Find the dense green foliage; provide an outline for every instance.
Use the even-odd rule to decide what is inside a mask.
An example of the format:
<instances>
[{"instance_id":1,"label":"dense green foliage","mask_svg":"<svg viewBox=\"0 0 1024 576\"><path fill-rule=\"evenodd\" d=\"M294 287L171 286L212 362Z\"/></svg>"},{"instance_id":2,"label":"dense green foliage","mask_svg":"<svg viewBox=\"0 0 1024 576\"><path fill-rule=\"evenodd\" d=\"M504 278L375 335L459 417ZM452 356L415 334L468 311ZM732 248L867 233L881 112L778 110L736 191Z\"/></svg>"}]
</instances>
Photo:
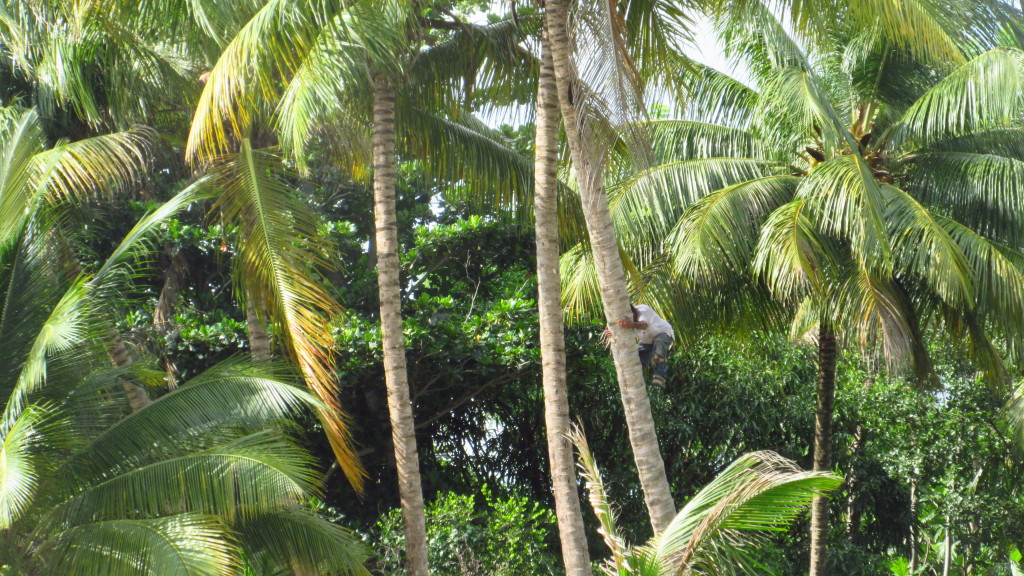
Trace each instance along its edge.
<instances>
[{"instance_id":1,"label":"dense green foliage","mask_svg":"<svg viewBox=\"0 0 1024 576\"><path fill-rule=\"evenodd\" d=\"M397 198L401 307L432 573L444 576L563 574L544 421L531 193L539 15L533 3L363 1L3 0L0 17L0 576L85 575L404 574L405 544L383 361L370 142L374 78L396 78ZM654 537L640 490L614 365L604 342L596 276L567 150L562 151L560 199L569 408L585 436L579 483L591 558L615 575L673 573L681 557L688 572L805 574L810 543L805 505L817 491L830 491L829 574L1005 575L1024 546L1024 389L1020 389L1024 303L1024 28L1016 6L994 0L625 1L581 4L575 47L589 91L578 102L607 149L606 185L632 295L672 319L677 335L665 388L649 388L659 446L680 514L670 530ZM820 326L839 335L832 474L812 473ZM745 83L690 60L683 51L699 14L750 78Z\"/></svg>"}]
</instances>

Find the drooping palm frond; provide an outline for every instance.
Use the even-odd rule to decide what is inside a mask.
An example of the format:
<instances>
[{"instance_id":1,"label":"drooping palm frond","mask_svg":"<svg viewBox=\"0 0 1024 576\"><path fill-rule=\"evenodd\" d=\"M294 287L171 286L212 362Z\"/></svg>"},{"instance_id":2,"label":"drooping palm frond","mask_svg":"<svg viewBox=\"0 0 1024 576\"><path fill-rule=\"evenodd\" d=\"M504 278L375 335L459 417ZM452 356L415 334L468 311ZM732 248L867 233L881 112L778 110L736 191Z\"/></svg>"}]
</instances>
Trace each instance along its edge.
<instances>
[{"instance_id":1,"label":"drooping palm frond","mask_svg":"<svg viewBox=\"0 0 1024 576\"><path fill-rule=\"evenodd\" d=\"M918 148L947 139L977 132L1010 127L1021 110L1021 93L1024 86L1024 73L1020 53L1015 50L1004 48L986 52L966 62L936 84L910 107L896 123L888 129L883 137L891 148Z\"/></svg>"},{"instance_id":2,"label":"drooping palm frond","mask_svg":"<svg viewBox=\"0 0 1024 576\"><path fill-rule=\"evenodd\" d=\"M874 266L887 263L891 248L885 218L885 200L880 183L876 180L870 166L859 154L854 153L835 158L816 167L807 177L803 178L797 191L797 198L807 200L807 212L824 233L845 239L851 242L859 257L864 258Z\"/></svg>"},{"instance_id":3,"label":"drooping palm frond","mask_svg":"<svg viewBox=\"0 0 1024 576\"><path fill-rule=\"evenodd\" d=\"M908 180L908 188L923 202L944 211L955 213L958 221L985 235L999 239L1014 246L1024 246L1024 161L1014 158L988 153L948 151L928 151L913 158L913 169Z\"/></svg>"},{"instance_id":4,"label":"drooping palm frond","mask_svg":"<svg viewBox=\"0 0 1024 576\"><path fill-rule=\"evenodd\" d=\"M162 516L171 513L199 512L231 519L246 518L300 503L307 497L317 495L319 478L313 470L311 457L273 429L243 436L203 450L185 450L181 453L111 471L110 475L88 482L65 501L54 507L40 523L36 533L46 537L92 521Z\"/></svg>"},{"instance_id":5,"label":"drooping palm frond","mask_svg":"<svg viewBox=\"0 0 1024 576\"><path fill-rule=\"evenodd\" d=\"M997 44L999 38L1013 22L1012 7L1003 2L964 0L856 0L851 3L849 13L853 22L861 26L878 26L887 40L896 47L910 52L920 59L932 64L940 65L961 63L974 52L985 49ZM953 26L950 22L971 22L971 26Z\"/></svg>"},{"instance_id":6,"label":"drooping palm frond","mask_svg":"<svg viewBox=\"0 0 1024 576\"><path fill-rule=\"evenodd\" d=\"M219 363L154 401L144 410L134 412L107 427L79 450L69 464L78 476L88 478L169 453L176 453L218 430L243 431L257 431L284 419L324 407L322 403L307 391L282 381L280 368L270 365L253 365L235 360ZM71 407L71 412L77 415L78 407Z\"/></svg>"},{"instance_id":7,"label":"drooping palm frond","mask_svg":"<svg viewBox=\"0 0 1024 576\"><path fill-rule=\"evenodd\" d=\"M9 530L31 504L37 490L41 472L46 468L43 458L48 447L54 444L48 434L54 429L65 424L60 421L52 407L37 404L24 407L12 416L6 413L0 431L0 513L0 530Z\"/></svg>"},{"instance_id":8,"label":"drooping palm frond","mask_svg":"<svg viewBox=\"0 0 1024 576\"><path fill-rule=\"evenodd\" d=\"M565 311L567 322L580 324L595 320L603 316L599 311L603 310L599 286L597 281L596 268L590 248L588 244L582 242L565 250L560 260L560 276L562 280L562 304Z\"/></svg>"},{"instance_id":9,"label":"drooping palm frond","mask_svg":"<svg viewBox=\"0 0 1024 576\"><path fill-rule=\"evenodd\" d=\"M784 136L791 149L797 148L801 141L821 146L821 152L827 160L838 154L843 147L857 148L822 81L814 71L793 67L787 67L774 72L767 76L760 92L757 122L764 127L763 131L776 137Z\"/></svg>"},{"instance_id":10,"label":"drooping palm frond","mask_svg":"<svg viewBox=\"0 0 1024 576\"><path fill-rule=\"evenodd\" d=\"M308 0L269 0L233 37L220 56L211 72L197 106L186 152L190 159L217 157L229 149L229 136L234 139L247 137L254 119L263 114L269 118L268 110L282 95L282 83L288 84L297 72L303 71L303 79L325 79L328 71L359 71L356 63L378 67L395 66L395 52L405 39L406 4L395 0L379 2L355 2L328 6ZM293 145L300 145L310 126L297 123L290 138ZM351 81L366 74L346 75L346 80ZM313 59L304 71L303 67L312 52ZM329 100L321 100L318 104L327 107ZM361 53L363 58L356 61L354 53ZM304 88L298 84L293 90ZM305 100L293 98L297 103Z\"/></svg>"},{"instance_id":11,"label":"drooping palm frond","mask_svg":"<svg viewBox=\"0 0 1024 576\"><path fill-rule=\"evenodd\" d=\"M749 273L749 264L760 233L760 225L768 215L792 198L800 180L792 176L765 176L724 187L706 196L688 209L666 239L666 249L672 256L673 266L677 273L711 291L715 291L731 278Z\"/></svg>"},{"instance_id":12,"label":"drooping palm frond","mask_svg":"<svg viewBox=\"0 0 1024 576\"><path fill-rule=\"evenodd\" d=\"M974 271L960 247L948 233L934 215L910 195L895 186L885 185L882 190L886 197L886 218L895 251L901 252L894 260L898 274L911 275L922 279L937 296L953 306L971 309L975 291L974 286ZM935 266L935 262L942 262L942 266Z\"/></svg>"},{"instance_id":13,"label":"drooping palm frond","mask_svg":"<svg viewBox=\"0 0 1024 576\"><path fill-rule=\"evenodd\" d=\"M26 111L5 130L4 139L0 148L0 243L10 242L15 234L23 228L26 214L30 213L38 197L38 191L30 189L34 174L33 165L33 158L44 149L45 137L38 121L38 117L33 111Z\"/></svg>"},{"instance_id":14,"label":"drooping palm frond","mask_svg":"<svg viewBox=\"0 0 1024 576\"><path fill-rule=\"evenodd\" d=\"M248 562L266 567L265 573L293 572L301 574L342 574L348 576L369 576L369 571L363 566L368 557L367 551L355 534L300 507L291 507L241 520L232 525L239 535L241 545L251 554Z\"/></svg>"},{"instance_id":15,"label":"drooping palm frond","mask_svg":"<svg viewBox=\"0 0 1024 576\"><path fill-rule=\"evenodd\" d=\"M57 572L71 576L147 576L157 573L167 576L231 576L240 572L241 566L224 525L218 518L194 513L188 513L153 519L118 519L93 522L70 528L41 543L39 556L44 567L52 573Z\"/></svg>"},{"instance_id":16,"label":"drooping palm frond","mask_svg":"<svg viewBox=\"0 0 1024 576\"><path fill-rule=\"evenodd\" d=\"M399 148L420 159L430 176L458 184L449 193L470 200L470 205L480 208L489 208L492 213L505 212L516 216L517 221L527 223L532 205L533 168L531 159L516 149L509 140L464 110L453 117L439 115L422 109L402 107L397 119Z\"/></svg>"},{"instance_id":17,"label":"drooping palm frond","mask_svg":"<svg viewBox=\"0 0 1024 576\"><path fill-rule=\"evenodd\" d=\"M588 494L590 503L599 523L598 531L602 537L611 554L610 563L615 567L614 574L627 574L628 567L625 556L627 549L623 539L619 536L616 525L616 514L607 495L601 474L581 426L577 424L568 433L568 439L576 448L578 455L578 467Z\"/></svg>"},{"instance_id":18,"label":"drooping palm frond","mask_svg":"<svg viewBox=\"0 0 1024 576\"><path fill-rule=\"evenodd\" d=\"M358 463L344 413L338 403L336 383L331 365L333 341L329 328L330 320L340 307L311 273L314 268L330 268L332 264L327 258L330 248L325 238L319 234L317 216L296 197L278 172L282 165L266 150L253 150L247 140L243 140L240 152L215 166L214 180L223 190L217 204L227 222L239 227L239 251L234 260L233 272L237 294L245 306L250 307L260 316L266 312L278 326L285 350L297 363L307 383L324 403L326 409L320 411L320 417L342 469L355 487L360 486L364 474ZM260 309L261 302L268 310Z\"/></svg>"},{"instance_id":19,"label":"drooping palm frond","mask_svg":"<svg viewBox=\"0 0 1024 576\"><path fill-rule=\"evenodd\" d=\"M911 323L914 316L910 300L901 287L891 276L877 273L861 263L850 263L842 268L845 275L837 279L831 293L833 300L831 308L819 312L819 317L827 320L830 326L836 327L859 345L861 352L867 355L880 347L885 361L893 368L911 365L916 357L917 335Z\"/></svg>"},{"instance_id":20,"label":"drooping palm frond","mask_svg":"<svg viewBox=\"0 0 1024 576\"><path fill-rule=\"evenodd\" d=\"M654 155L656 162L691 159L721 157L767 159L763 155L762 144L750 131L728 125L688 120L660 119L649 121Z\"/></svg>"},{"instance_id":21,"label":"drooping palm frond","mask_svg":"<svg viewBox=\"0 0 1024 576\"><path fill-rule=\"evenodd\" d=\"M722 125L747 130L751 128L751 122L755 117L757 107L758 91L723 72L711 67L694 64L695 70L683 78L685 92L677 105L677 116L682 119Z\"/></svg>"},{"instance_id":22,"label":"drooping palm frond","mask_svg":"<svg viewBox=\"0 0 1024 576\"><path fill-rule=\"evenodd\" d=\"M731 464L687 503L663 534L651 543L661 574L695 574L732 572L759 573L761 568L746 554L750 545L756 542L759 533L784 530L807 508L814 497L838 488L842 483L842 478L832 473L803 471L792 462L771 452L756 452L742 456Z\"/></svg>"},{"instance_id":23,"label":"drooping palm frond","mask_svg":"<svg viewBox=\"0 0 1024 576\"><path fill-rule=\"evenodd\" d=\"M51 149L41 153L33 160L37 174L33 180L47 202L54 203L62 200L89 198L122 190L139 181L148 163L149 130L138 128L132 131L108 134L67 143L59 143Z\"/></svg>"},{"instance_id":24,"label":"drooping palm frond","mask_svg":"<svg viewBox=\"0 0 1024 576\"><path fill-rule=\"evenodd\" d=\"M807 200L797 199L778 208L764 221L752 263L753 275L764 282L775 297L782 301L790 303L798 302L824 284L826 271L830 268L835 254L834 242L815 227L807 214Z\"/></svg>"},{"instance_id":25,"label":"drooping palm frond","mask_svg":"<svg viewBox=\"0 0 1024 576\"><path fill-rule=\"evenodd\" d=\"M692 206L701 201L714 191L742 182L768 175L774 167L772 163L746 158L709 158L666 163L649 168L610 190L610 204L613 220L625 242L630 245L656 245L657 239L665 237L684 213Z\"/></svg>"}]
</instances>

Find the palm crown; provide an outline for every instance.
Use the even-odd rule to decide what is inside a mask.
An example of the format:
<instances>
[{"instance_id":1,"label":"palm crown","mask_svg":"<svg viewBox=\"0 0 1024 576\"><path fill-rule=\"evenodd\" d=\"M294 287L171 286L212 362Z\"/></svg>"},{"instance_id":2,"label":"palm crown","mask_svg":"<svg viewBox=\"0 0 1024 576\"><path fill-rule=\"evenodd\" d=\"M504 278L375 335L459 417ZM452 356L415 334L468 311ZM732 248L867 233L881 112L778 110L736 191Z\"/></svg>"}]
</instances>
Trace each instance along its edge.
<instances>
[{"instance_id":1,"label":"palm crown","mask_svg":"<svg viewBox=\"0 0 1024 576\"><path fill-rule=\"evenodd\" d=\"M864 34L841 51L811 60L791 43L787 58L757 58L779 48L768 41L747 40L761 87L752 89L718 72L704 69L694 85L703 102L719 102L684 120L653 120L656 165L623 179L613 190L613 206L641 283L656 297L681 288L695 299L719 299L738 283L756 287L743 297L766 311L776 306L754 296L760 287L795 314L797 332L823 322L868 350L880 345L887 360L927 369L921 339L924 328L942 329L967 340L987 370L1001 375L1001 363L988 333L996 325L1006 343L1015 350L1023 304L1021 287L1020 155L1021 53L1009 48L982 52L958 65L934 66L891 46L879 34ZM659 299L680 322L687 315L682 300Z\"/></svg>"}]
</instances>

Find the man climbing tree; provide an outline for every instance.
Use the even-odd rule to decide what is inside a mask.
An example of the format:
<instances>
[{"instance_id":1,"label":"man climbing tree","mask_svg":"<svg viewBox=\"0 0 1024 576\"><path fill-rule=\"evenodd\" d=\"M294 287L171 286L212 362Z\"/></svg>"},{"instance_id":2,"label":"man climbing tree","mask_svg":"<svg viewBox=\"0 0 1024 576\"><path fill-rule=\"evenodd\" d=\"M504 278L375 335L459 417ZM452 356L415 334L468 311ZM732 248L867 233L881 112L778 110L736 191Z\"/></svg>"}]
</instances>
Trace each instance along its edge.
<instances>
[{"instance_id":1,"label":"man climbing tree","mask_svg":"<svg viewBox=\"0 0 1024 576\"><path fill-rule=\"evenodd\" d=\"M653 374L651 384L662 389L667 379L667 355L674 341L674 332L672 326L662 318L648 305L631 305L633 319L621 318L616 322L621 328L633 329L638 341L638 351L641 363L645 367L652 365ZM610 336L610 328L606 328L605 333L606 338Z\"/></svg>"}]
</instances>

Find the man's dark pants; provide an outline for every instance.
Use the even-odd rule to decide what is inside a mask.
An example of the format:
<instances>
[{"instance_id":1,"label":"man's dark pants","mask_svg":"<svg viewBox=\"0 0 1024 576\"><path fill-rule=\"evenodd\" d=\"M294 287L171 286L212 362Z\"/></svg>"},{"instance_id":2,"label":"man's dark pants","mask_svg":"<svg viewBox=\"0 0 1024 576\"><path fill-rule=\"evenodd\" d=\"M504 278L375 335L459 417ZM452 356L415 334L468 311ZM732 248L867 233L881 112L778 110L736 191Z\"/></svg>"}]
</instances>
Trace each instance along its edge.
<instances>
[{"instance_id":1,"label":"man's dark pants","mask_svg":"<svg viewBox=\"0 0 1024 576\"><path fill-rule=\"evenodd\" d=\"M673 342L673 338L666 333L660 333L655 338L652 344L639 343L638 348L641 364L646 367L654 361L653 372L653 376L659 376L663 379L667 379L667 364L666 360L671 346Z\"/></svg>"}]
</instances>

